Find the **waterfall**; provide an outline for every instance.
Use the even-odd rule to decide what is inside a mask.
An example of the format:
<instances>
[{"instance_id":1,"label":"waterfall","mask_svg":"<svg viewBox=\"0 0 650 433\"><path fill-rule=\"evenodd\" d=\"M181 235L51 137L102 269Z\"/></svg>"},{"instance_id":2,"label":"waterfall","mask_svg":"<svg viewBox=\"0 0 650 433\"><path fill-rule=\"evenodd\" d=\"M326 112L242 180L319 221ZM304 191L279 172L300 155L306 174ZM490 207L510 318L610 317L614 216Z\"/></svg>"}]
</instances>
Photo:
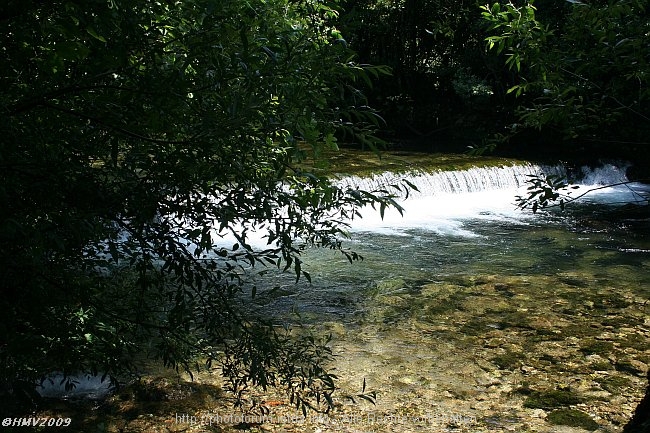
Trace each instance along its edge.
<instances>
[{"instance_id":1,"label":"waterfall","mask_svg":"<svg viewBox=\"0 0 650 433\"><path fill-rule=\"evenodd\" d=\"M386 172L374 174L369 177L352 176L343 178L339 181L339 186L356 188L369 191L374 189L387 188L391 185L400 184L405 180L416 186L419 191L411 191L410 195L415 197L420 196L434 196L444 194L458 194L507 189L517 189L525 185L529 175L547 175L551 174L563 176L567 174L563 166L542 166L530 164L519 165L486 167L472 167L464 170L425 172L398 173Z\"/></svg>"},{"instance_id":2,"label":"waterfall","mask_svg":"<svg viewBox=\"0 0 650 433\"><path fill-rule=\"evenodd\" d=\"M404 185L405 179L419 190L398 194L397 200L404 209L403 216L395 208L388 211L382 220L377 212L369 207L361 211L362 218L351 222L351 231L366 231L402 234L410 229L418 229L437 232L444 235L476 236L474 227L488 221L500 221L509 224L526 224L540 216L518 209L515 203L518 195L526 196L529 176L543 176L553 175L568 177L573 187L564 192L570 197L581 196L580 201L604 204L617 204L642 201L648 190L647 186L638 184L610 187L605 186L627 182L626 171L627 166L608 164L595 168L584 167L571 173L563 165L547 166L529 164L507 166L473 167L464 170L400 173L384 172L366 177L350 176L338 180L338 186L370 191L380 189L391 190L390 185Z\"/></svg>"},{"instance_id":3,"label":"waterfall","mask_svg":"<svg viewBox=\"0 0 650 433\"><path fill-rule=\"evenodd\" d=\"M619 165L609 164L605 164L596 168L586 167L582 167L578 182L584 185L611 185L628 181L626 172L630 165L628 164Z\"/></svg>"}]
</instances>

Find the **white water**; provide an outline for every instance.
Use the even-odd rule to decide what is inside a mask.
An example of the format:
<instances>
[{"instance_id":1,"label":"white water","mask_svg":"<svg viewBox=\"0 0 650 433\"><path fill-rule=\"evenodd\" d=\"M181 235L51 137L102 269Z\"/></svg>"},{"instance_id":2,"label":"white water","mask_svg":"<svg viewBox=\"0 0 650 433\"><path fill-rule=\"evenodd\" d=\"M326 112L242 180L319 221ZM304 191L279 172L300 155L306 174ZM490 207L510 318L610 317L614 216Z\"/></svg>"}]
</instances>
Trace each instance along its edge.
<instances>
[{"instance_id":1,"label":"white water","mask_svg":"<svg viewBox=\"0 0 650 433\"><path fill-rule=\"evenodd\" d=\"M383 220L376 210L368 207L361 212L363 218L352 221L351 231L404 235L411 229L427 230L443 235L472 237L477 235L468 227L468 222L475 224L481 221L506 221L513 224L525 224L540 216L517 208L516 199L517 195L526 196L527 184L530 175L567 175L564 167L546 167L528 164L515 166L472 168L468 170L405 174L384 173L367 178L350 177L341 180L341 185L352 186L367 190L382 188L407 180L419 189L397 200L404 209L403 216L395 209L386 210ZM577 198L584 203L619 204L642 201L648 190L646 186L637 183L604 187L629 181L625 174L626 167L608 164L596 169L584 168L572 184L573 188L566 191L569 197Z\"/></svg>"},{"instance_id":2,"label":"white water","mask_svg":"<svg viewBox=\"0 0 650 433\"><path fill-rule=\"evenodd\" d=\"M529 176L568 176L567 171L563 166L544 166L529 164L495 167L475 167L465 170L435 172L431 173L419 172L403 174L385 172L368 177L351 176L339 179L338 186L368 191L390 189L390 185L403 184L406 179L418 189L409 191L407 198L404 193L396 200L404 209L403 215L393 208L386 209L383 220L378 210L368 206L361 210L362 217L350 222L350 232L371 232L404 236L412 229L425 230L444 235L471 237L477 236L470 226L485 221L504 221L514 225L526 224L540 217L540 213L534 214L529 210L517 209L516 200L517 195L526 196ZM574 177L572 184L575 188L564 192L571 197L585 196L578 198L579 203L623 204L644 200L641 194L648 195L648 187L637 183L607 187L603 186L629 182L625 173L628 165L606 164L597 168L583 167ZM264 230L248 231L247 241L254 249L268 248ZM228 248L238 242L233 235L214 232L213 239L219 239L219 245Z\"/></svg>"},{"instance_id":3,"label":"white water","mask_svg":"<svg viewBox=\"0 0 650 433\"><path fill-rule=\"evenodd\" d=\"M390 185L404 185L404 179L416 187L396 199L404 210L402 214L393 208L387 208L382 219L379 211L368 206L360 211L362 217L350 222L350 232L371 232L404 236L414 229L429 231L441 235L476 237L477 233L470 227L482 222L499 221L515 225L529 224L541 215L517 208L516 196L526 196L529 177L552 175L567 177L567 170L562 166L544 166L529 164L494 167L474 167L464 170L449 171L402 173L385 172L367 177L350 176L338 180L338 186L368 191L383 189L391 190ZM607 164L595 169L583 167L575 177L573 184L575 188L565 191L571 197L579 197L581 203L620 204L647 201L649 186L636 183L620 185L628 180L625 173L628 165ZM216 227L211 230L211 237L219 247L230 249L239 242L230 231L219 231ZM258 251L268 248L266 230L260 229L247 231L246 242ZM195 245L188 243L188 250L193 252Z\"/></svg>"},{"instance_id":4,"label":"white water","mask_svg":"<svg viewBox=\"0 0 650 433\"><path fill-rule=\"evenodd\" d=\"M350 232L372 232L404 236L412 229L426 230L442 235L473 237L477 236L468 223L495 221L505 221L512 224L526 224L538 217L529 210L522 211L516 207L516 196L526 196L528 176L553 175L567 177L567 170L562 166L544 166L529 164L494 167L474 167L464 170L431 172L418 172L403 174L385 172L368 177L349 176L338 180L338 186L368 191L387 189L396 184L404 185L404 180L408 180L418 190L411 190L396 200L404 209L403 215L393 208L387 208L382 219L379 211L368 206L360 211L362 217L350 222ZM638 192L647 192L644 186L637 184L602 188L605 185L619 184L628 180L625 174L627 166L607 164L595 169L583 168L577 175L576 189L566 191L574 198L595 188L601 188L590 192L580 199L581 202L624 203L639 201L641 197ZM255 249L260 250L268 248L266 229L260 228L246 231L246 242ZM212 239L221 247L230 249L239 242L230 231L220 231L215 227L211 232ZM195 245L188 244L189 251L194 251Z\"/></svg>"},{"instance_id":5,"label":"white water","mask_svg":"<svg viewBox=\"0 0 650 433\"><path fill-rule=\"evenodd\" d=\"M355 176L345 178L340 181L341 185L356 187L363 190L370 190L398 183L403 179L410 181L420 191L413 191L410 195L414 197L422 197L463 194L493 190L515 189L524 185L527 175L537 175L542 173L564 175L565 171L560 167L545 167L529 164L497 167L473 167L467 170L449 171L441 171L430 173L419 172L408 174L399 174L387 172L363 178Z\"/></svg>"},{"instance_id":6,"label":"white water","mask_svg":"<svg viewBox=\"0 0 650 433\"><path fill-rule=\"evenodd\" d=\"M362 210L363 218L352 221L351 228L353 232L372 232L408 236L411 229L423 230L442 235L468 237L476 237L475 227L488 224L493 221L505 221L510 224L526 224L540 216L516 209L515 196L525 194L527 175L552 174L565 175L563 167L544 167L532 165L473 168L467 170L430 173L418 173L399 175L391 173L384 173L367 178L351 177L340 180L340 185L367 190L382 188L406 179L417 187L419 191L412 191L409 197L398 199L405 210L403 216L393 209L388 209L382 221L379 212L368 207ZM111 392L112 388L109 381L102 382L100 377L80 374L73 377L76 387L66 391L61 374L53 373L37 390L43 397L70 398L101 398ZM596 187L626 182L625 167L606 165L598 169L583 169L572 195L576 197ZM639 193L647 195L649 190L647 185L631 184L597 189L580 200L595 203L627 203L641 200ZM250 234L249 241L254 248L266 248L266 241L263 232ZM227 237L221 241L226 248L236 242L235 237ZM629 248L621 251L644 252L647 249Z\"/></svg>"}]
</instances>

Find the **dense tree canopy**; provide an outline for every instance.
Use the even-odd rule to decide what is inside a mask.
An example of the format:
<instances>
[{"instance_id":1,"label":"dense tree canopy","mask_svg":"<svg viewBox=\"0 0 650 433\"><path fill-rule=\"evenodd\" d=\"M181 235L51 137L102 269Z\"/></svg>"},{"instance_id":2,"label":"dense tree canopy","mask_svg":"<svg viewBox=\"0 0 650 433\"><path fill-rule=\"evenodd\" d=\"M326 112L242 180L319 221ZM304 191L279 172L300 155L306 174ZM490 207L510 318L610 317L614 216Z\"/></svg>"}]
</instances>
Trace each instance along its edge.
<instances>
[{"instance_id":1,"label":"dense tree canopy","mask_svg":"<svg viewBox=\"0 0 650 433\"><path fill-rule=\"evenodd\" d=\"M407 140L417 144L423 149L435 151L453 149L463 151L467 144L481 141L494 117L494 110L488 104L492 90L489 86L489 71L486 67L483 26L480 17L479 1L475 0L452 1L448 0L424 0L374 1L344 1L340 22L349 42L363 60L373 64L386 64L392 68L392 76L382 78L369 94L374 104L379 107L387 123L387 134L397 141Z\"/></svg>"},{"instance_id":2,"label":"dense tree canopy","mask_svg":"<svg viewBox=\"0 0 650 433\"><path fill-rule=\"evenodd\" d=\"M0 381L17 393L19 379L28 383L52 371L118 373L134 368L146 357L158 358L173 366L189 368L194 360L219 361L232 389L240 398L249 384L285 387L296 405L307 407L314 397L329 397L334 388L332 377L322 368L328 349L310 337L298 341L279 330L269 318L257 317L246 301L268 287L252 287L241 279L242 271L270 265L295 272L296 277L310 277L301 269L300 250L307 244L339 249L345 223L364 202L391 206L391 197L337 188L326 180L293 168L293 162L306 150L336 145L336 131L342 129L362 140L371 140L366 127L377 121L355 84L385 70L359 66L333 22L337 15L334 2L315 0L216 1L206 0L143 2L127 0L56 1L10 1L0 7L1 49L0 79L2 115L0 121L0 287L2 291L0 327ZM249 232L265 233L267 244L262 250L250 246ZM358 256L342 250L352 260Z\"/></svg>"},{"instance_id":3,"label":"dense tree canopy","mask_svg":"<svg viewBox=\"0 0 650 433\"><path fill-rule=\"evenodd\" d=\"M566 152L575 156L581 153L594 153L601 157L620 156L648 161L650 144L647 139L650 128L650 86L650 47L647 42L650 22L647 16L648 1L644 0L568 1L559 5L544 1L535 2L531 0L522 4L498 3L483 7L483 18L489 25L488 43L492 51L502 55L510 73L506 78L508 92L520 97L517 110L517 120L511 131L514 135L527 128L533 128L570 145Z\"/></svg>"},{"instance_id":4,"label":"dense tree canopy","mask_svg":"<svg viewBox=\"0 0 650 433\"><path fill-rule=\"evenodd\" d=\"M605 157L648 158L647 146L648 124L648 35L647 0L579 1L538 0L527 2L498 1L487 4L481 1L419 0L385 1L345 1L340 21L349 42L365 62L390 65L394 76L382 78L369 93L374 104L380 108L388 124L386 134L395 140L433 151L450 150L463 151L469 146L480 148L497 143L497 152L535 157L551 153L556 157L583 158L587 155Z\"/></svg>"}]
</instances>

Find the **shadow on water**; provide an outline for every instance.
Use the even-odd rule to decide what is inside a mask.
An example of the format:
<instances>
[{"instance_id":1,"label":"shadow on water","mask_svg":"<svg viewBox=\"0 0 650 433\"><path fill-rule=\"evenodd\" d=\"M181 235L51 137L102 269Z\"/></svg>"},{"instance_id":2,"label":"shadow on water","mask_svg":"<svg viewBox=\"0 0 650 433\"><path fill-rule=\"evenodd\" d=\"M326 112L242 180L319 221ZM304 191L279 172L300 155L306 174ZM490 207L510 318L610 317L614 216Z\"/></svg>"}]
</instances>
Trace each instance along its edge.
<instances>
[{"instance_id":1,"label":"shadow on water","mask_svg":"<svg viewBox=\"0 0 650 433\"><path fill-rule=\"evenodd\" d=\"M565 212L523 213L514 209L515 186L521 181L509 180L504 190L465 191L461 194L423 194L404 204L406 217L389 214L383 221L367 212L364 219L352 223L349 246L364 257L363 263L352 263L328 250L306 249L303 268L311 273L313 285L287 274L269 272L260 282L253 309L294 323L298 311L301 321L333 336L332 348L337 356L332 367L340 378L341 394L354 394L362 383L378 393L375 407L341 403L336 414L368 414L363 425L316 424L323 431L346 431L347 427L373 431L408 432L423 428L469 432L492 430L553 432L558 430L546 420L581 419L583 429L619 429L628 419L642 393L645 372L650 362L648 343L650 336L650 218L646 208L604 205L605 191L591 202L573 205ZM219 388L197 388L182 382L161 387L163 395L176 388L187 397L178 407L188 411L201 405L222 405ZM124 399L113 397L109 414L150 410L136 404L138 389ZM171 404L155 409L155 415L163 424L177 410ZM113 416L111 426L130 426L134 421ZM308 428L304 423L288 426L300 432ZM218 384L215 378L202 377L203 383ZM279 431L287 425L269 425L268 430ZM472 173L473 185L481 185L476 173ZM492 184L500 184L492 171Z\"/></svg>"}]
</instances>

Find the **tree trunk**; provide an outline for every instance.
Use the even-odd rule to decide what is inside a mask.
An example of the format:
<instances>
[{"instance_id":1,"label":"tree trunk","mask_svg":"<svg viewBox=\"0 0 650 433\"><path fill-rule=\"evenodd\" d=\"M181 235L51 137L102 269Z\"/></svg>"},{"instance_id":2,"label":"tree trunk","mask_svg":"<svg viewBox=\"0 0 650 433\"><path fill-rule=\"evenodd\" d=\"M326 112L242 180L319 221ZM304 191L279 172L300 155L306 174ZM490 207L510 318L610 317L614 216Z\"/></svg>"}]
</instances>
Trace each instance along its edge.
<instances>
[{"instance_id":1,"label":"tree trunk","mask_svg":"<svg viewBox=\"0 0 650 433\"><path fill-rule=\"evenodd\" d=\"M625 427L623 431L625 433L650 433L650 369L648 372L648 384L645 395L637 407L633 416L629 423Z\"/></svg>"}]
</instances>

